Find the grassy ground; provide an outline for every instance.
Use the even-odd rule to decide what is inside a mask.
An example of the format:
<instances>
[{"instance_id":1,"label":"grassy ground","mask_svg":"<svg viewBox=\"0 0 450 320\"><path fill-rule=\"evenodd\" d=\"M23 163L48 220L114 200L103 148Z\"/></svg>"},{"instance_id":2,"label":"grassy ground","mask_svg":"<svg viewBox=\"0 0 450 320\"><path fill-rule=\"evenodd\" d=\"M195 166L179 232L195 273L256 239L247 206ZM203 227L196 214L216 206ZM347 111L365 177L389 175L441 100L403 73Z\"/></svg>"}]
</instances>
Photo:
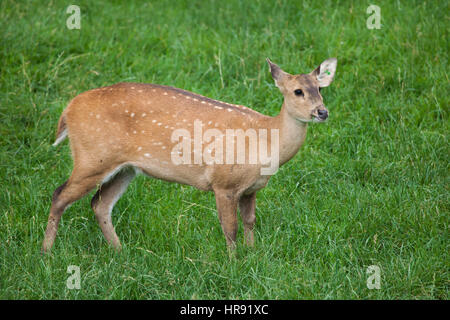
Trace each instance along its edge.
<instances>
[{"instance_id":1,"label":"grassy ground","mask_svg":"<svg viewBox=\"0 0 450 320\"><path fill-rule=\"evenodd\" d=\"M381 30L366 28L368 1L133 1L77 1L81 9L81 30L66 29L68 1L0 1L0 184L0 299L192 299L448 299L449 274L448 239L449 203L448 39L448 1L375 1L381 9ZM279 171L257 196L256 246L252 249L243 246L242 224L238 236L237 258L229 260L212 195L188 187L139 177L115 207L112 218L125 249L118 255L107 246L86 197L72 206L63 217L52 255L39 255L53 190L68 178L72 165L67 141L57 148L51 148L58 116L71 98L86 90L123 81L149 82L176 86L221 100L247 105L265 114L276 116L283 100L273 83L264 58L269 57L290 73L308 72L332 55L338 58L337 74L333 85L322 92L331 116L326 124L311 125L302 151ZM66 289L67 266L78 265L81 271L81 290ZM366 285L368 265L381 267L381 290L369 290Z\"/></svg>"}]
</instances>

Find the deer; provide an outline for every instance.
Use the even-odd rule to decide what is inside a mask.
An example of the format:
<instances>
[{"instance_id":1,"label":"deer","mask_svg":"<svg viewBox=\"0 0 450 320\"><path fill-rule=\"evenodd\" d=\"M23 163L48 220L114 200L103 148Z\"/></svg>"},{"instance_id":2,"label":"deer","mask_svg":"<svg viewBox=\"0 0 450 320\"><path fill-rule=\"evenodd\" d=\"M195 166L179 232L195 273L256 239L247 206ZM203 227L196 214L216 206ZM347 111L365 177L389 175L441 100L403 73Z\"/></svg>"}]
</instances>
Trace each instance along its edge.
<instances>
[{"instance_id":1,"label":"deer","mask_svg":"<svg viewBox=\"0 0 450 320\"><path fill-rule=\"evenodd\" d=\"M53 245L61 217L69 206L92 191L98 189L90 202L97 221L108 244L117 250L121 250L121 243L115 231L111 216L113 208L135 176L141 174L157 179L193 186L197 189L214 193L218 217L228 248L235 252L238 227L238 208L244 227L244 241L249 246L254 246L255 204L257 191L265 187L278 168L294 157L306 138L307 127L310 122L325 122L329 114L323 102L321 89L330 85L335 75L337 59L332 57L324 61L310 73L291 75L267 58L270 72L275 83L283 95L283 102L279 115L267 116L245 106L223 102L181 89L164 85L124 82L83 92L71 100L59 118L54 147L68 137L73 161L73 169L69 179L54 191L42 248L43 253L49 252ZM277 160L275 170L266 170L267 159L251 157L261 145L244 143L252 137L251 132L262 133L268 143L276 146L270 152ZM236 154L229 155L219 149L224 137L229 142L239 138L236 132L245 132L240 144L234 143ZM192 136L199 128L211 133L208 137L203 136L204 141L193 141ZM210 141L217 149L202 150L203 145ZM209 161L199 161L199 153L210 157ZM233 135L222 134L235 130ZM268 135L267 130L275 134ZM240 156L241 162L235 161Z\"/></svg>"}]
</instances>

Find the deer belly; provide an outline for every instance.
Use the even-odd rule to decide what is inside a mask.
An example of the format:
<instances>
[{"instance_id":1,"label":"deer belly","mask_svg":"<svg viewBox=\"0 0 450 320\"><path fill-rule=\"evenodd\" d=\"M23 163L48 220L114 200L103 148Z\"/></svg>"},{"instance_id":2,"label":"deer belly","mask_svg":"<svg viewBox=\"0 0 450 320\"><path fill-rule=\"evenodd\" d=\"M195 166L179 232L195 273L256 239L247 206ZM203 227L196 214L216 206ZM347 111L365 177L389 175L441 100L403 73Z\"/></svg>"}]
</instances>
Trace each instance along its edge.
<instances>
[{"instance_id":1,"label":"deer belly","mask_svg":"<svg viewBox=\"0 0 450 320\"><path fill-rule=\"evenodd\" d=\"M205 191L211 190L211 186L209 181L206 175L204 170L200 167L188 167L184 165L176 166L169 165L169 163L165 163L161 161L157 163L148 162L137 165L136 166L141 169L143 173L151 177L171 182L174 182L187 185L190 185L198 189Z\"/></svg>"}]
</instances>

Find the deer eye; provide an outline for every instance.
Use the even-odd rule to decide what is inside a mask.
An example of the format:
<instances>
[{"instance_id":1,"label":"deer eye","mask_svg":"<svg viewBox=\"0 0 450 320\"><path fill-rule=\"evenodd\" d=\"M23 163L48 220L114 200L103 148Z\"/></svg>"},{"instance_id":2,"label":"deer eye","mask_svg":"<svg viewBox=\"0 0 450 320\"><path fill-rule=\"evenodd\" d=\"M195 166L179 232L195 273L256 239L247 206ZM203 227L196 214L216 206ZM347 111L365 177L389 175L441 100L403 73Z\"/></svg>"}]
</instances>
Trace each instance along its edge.
<instances>
[{"instance_id":1,"label":"deer eye","mask_svg":"<svg viewBox=\"0 0 450 320\"><path fill-rule=\"evenodd\" d=\"M302 90L300 89L296 89L294 92L296 96L304 96L304 94Z\"/></svg>"}]
</instances>

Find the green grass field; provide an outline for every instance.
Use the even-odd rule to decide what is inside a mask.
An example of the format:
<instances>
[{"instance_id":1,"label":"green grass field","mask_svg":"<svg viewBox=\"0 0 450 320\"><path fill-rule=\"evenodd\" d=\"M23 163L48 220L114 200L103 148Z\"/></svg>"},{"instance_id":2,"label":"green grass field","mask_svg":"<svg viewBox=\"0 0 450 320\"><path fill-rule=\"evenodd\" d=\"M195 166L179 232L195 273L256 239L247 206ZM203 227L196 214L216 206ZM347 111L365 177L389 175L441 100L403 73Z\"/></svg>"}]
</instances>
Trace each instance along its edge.
<instances>
[{"instance_id":1,"label":"green grass field","mask_svg":"<svg viewBox=\"0 0 450 320\"><path fill-rule=\"evenodd\" d=\"M448 73L449 5L447 1L140 1L76 1L21 1L5 0L0 2L0 184L0 299L448 299L450 262L448 254L449 190L449 80ZM73 97L86 90L123 81L155 83L178 87L220 100L246 105L266 115L277 115L283 100L269 73L266 56L290 73L308 73L329 57L339 58L334 84L322 91L330 116L326 124L312 124L300 153L282 168L257 195L257 218L254 248L245 247L241 221L236 256L229 258L215 208L214 195L190 187L139 177L130 186L113 211L113 221L124 248L119 254L107 246L89 203L92 193L69 208L62 218L52 255L42 256L40 250L54 189L67 179L73 167L67 142L52 148L59 114ZM73 3L81 7L81 30L68 30L66 7ZM69 290L66 285L68 265L81 267L81 290ZM366 8L373 3L381 8L381 29L368 29ZM366 284L370 264L381 268L381 289L369 290Z\"/></svg>"}]
</instances>

